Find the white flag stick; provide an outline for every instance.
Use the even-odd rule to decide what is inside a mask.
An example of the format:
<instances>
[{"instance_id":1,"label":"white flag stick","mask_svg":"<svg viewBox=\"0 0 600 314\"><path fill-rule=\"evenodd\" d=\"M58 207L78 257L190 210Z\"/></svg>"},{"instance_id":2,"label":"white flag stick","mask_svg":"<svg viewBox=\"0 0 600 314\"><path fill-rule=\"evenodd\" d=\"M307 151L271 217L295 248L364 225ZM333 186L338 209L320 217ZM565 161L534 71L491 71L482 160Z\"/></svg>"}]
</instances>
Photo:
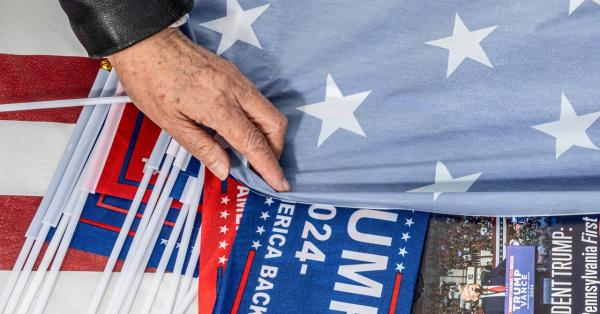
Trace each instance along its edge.
<instances>
[{"instance_id":1,"label":"white flag stick","mask_svg":"<svg viewBox=\"0 0 600 314\"><path fill-rule=\"evenodd\" d=\"M75 99L59 100L47 101L29 102L6 104L0 105L0 113L8 112L23 111L46 109L50 109L74 107L87 106L106 105L118 103L131 103L131 100L129 96L102 96L104 97L87 98Z\"/></svg>"},{"instance_id":2,"label":"white flag stick","mask_svg":"<svg viewBox=\"0 0 600 314\"><path fill-rule=\"evenodd\" d=\"M170 284L168 292L168 297L163 310L163 313L170 313L173 309L178 289L180 285L180 280L191 237L199 203L204 184L205 170L205 166L201 165L200 173L198 179L198 185L195 191L193 203L193 210L191 210L187 218L185 228L182 236L181 245L179 249L173 271L173 275L170 279Z\"/></svg>"},{"instance_id":3,"label":"white flag stick","mask_svg":"<svg viewBox=\"0 0 600 314\"><path fill-rule=\"evenodd\" d=\"M128 290L122 304L121 313L128 313L134 301L142 281L145 269L150 259L154 249L155 244L156 244L172 203L172 198L169 198L168 202L161 207L164 210L158 211L159 219L158 218L159 224L154 228L147 230L148 234L152 234L150 242L147 245L145 252L143 252L143 257L140 264L138 264L137 269L131 269L133 276L133 280L128 283ZM182 148L178 153L179 160L184 160L182 165L179 167L182 169L188 166L191 155ZM170 195L170 191L169 194L164 194L160 198ZM178 164L176 159L174 165ZM162 202L158 203L162 205Z\"/></svg>"},{"instance_id":4,"label":"white flag stick","mask_svg":"<svg viewBox=\"0 0 600 314\"><path fill-rule=\"evenodd\" d=\"M85 197L92 192L95 192L96 185L100 177L122 115L124 110L124 104L113 104L110 108L102 129L94 148L92 155L88 160L80 180L77 184L76 191L80 191L87 192ZM73 236L62 238L62 234L67 227L67 222L71 220L64 216L54 236L43 257L42 263L33 279L23 300L19 314L25 314L29 308L46 274L47 269L53 259L58 247L59 243L66 242L70 244ZM78 209L75 203L77 197L72 197L70 203L65 208L65 214L74 208L75 213ZM118 94L125 93L120 83L117 89ZM78 193L73 193L73 195L78 195ZM57 233L60 237L56 237Z\"/></svg>"},{"instance_id":5,"label":"white flag stick","mask_svg":"<svg viewBox=\"0 0 600 314\"><path fill-rule=\"evenodd\" d=\"M33 277L25 295L21 303L21 307L19 309L18 314L25 314L28 310L43 280L53 258L55 253L58 249L58 248L68 224L70 218L63 216L46 250L46 252L39 266L37 271Z\"/></svg>"},{"instance_id":6,"label":"white flag stick","mask_svg":"<svg viewBox=\"0 0 600 314\"><path fill-rule=\"evenodd\" d=\"M75 150L74 157L69 164L66 170L61 183L54 198L49 206L47 214L44 218L44 222L49 224L53 227L56 227L62 210L64 209L66 200L71 192L75 190L75 186L78 176L82 172L87 160L91 153L95 143L102 129L111 106L109 105L104 105L100 106L96 106L88 124ZM115 95L119 82L115 71L112 71L101 94L102 97Z\"/></svg>"},{"instance_id":7,"label":"white flag stick","mask_svg":"<svg viewBox=\"0 0 600 314\"><path fill-rule=\"evenodd\" d=\"M82 212L90 192L95 191L99 176L102 171L119 124L124 108L124 104L114 104L111 105L102 130L95 144L91 156L86 163L81 178L77 184L79 194L74 203L69 204L63 214L63 219L68 219L68 224L55 256L50 270L50 274L41 291L38 300L34 309L34 313L42 313L51 294L59 273L61 267L71 242ZM118 84L117 93L123 93L122 87ZM23 305L28 308L31 303ZM31 302L33 301L34 292L32 296ZM55 252L49 252L50 255ZM44 269L42 274L45 275Z\"/></svg>"},{"instance_id":8,"label":"white flag stick","mask_svg":"<svg viewBox=\"0 0 600 314\"><path fill-rule=\"evenodd\" d=\"M177 306L173 313L176 314L181 314L185 313L192 303L198 296L198 282L195 282L191 288L183 297L181 301L177 303Z\"/></svg>"},{"instance_id":9,"label":"white flag stick","mask_svg":"<svg viewBox=\"0 0 600 314\"><path fill-rule=\"evenodd\" d=\"M17 305L31 273L34 264L40 252L42 246L51 227L56 227L60 218L61 212L69 196L75 189L75 184L83 170L86 161L92 149L96 139L101 129L108 112L109 106L96 106L94 109L78 143L57 190L44 216L42 223L42 227L34 245L28 257L22 272L19 277L10 297L6 309L6 313L13 313ZM118 83L118 79L115 72L111 72L109 75L102 91L101 96L114 95Z\"/></svg>"},{"instance_id":10,"label":"white flag stick","mask_svg":"<svg viewBox=\"0 0 600 314\"><path fill-rule=\"evenodd\" d=\"M42 220L46 213L49 205L53 198L63 177L67 167L74 153L76 147L87 125L93 111L93 107L86 107L81 112L63 155L56 169L34 217L26 233L26 239L8 280L0 298L0 313L2 313L8 302L9 298L17 283L18 278L42 226ZM100 69L95 79L88 97L96 97L100 95L110 72Z\"/></svg>"},{"instance_id":11,"label":"white flag stick","mask_svg":"<svg viewBox=\"0 0 600 314\"><path fill-rule=\"evenodd\" d=\"M60 220L61 222L58 226L52 239L46 251L35 277L30 286L30 288L34 288L34 293L37 292L37 287L31 287L33 285L41 283L56 251L69 224L69 218L65 216L61 216ZM26 285L31 273L31 269L28 264L33 263L37 260L37 253L35 258L29 258L22 276L20 277L16 287L13 296L6 309L6 313L15 313L21 296L15 297L16 293L21 293ZM66 205L65 210L68 210L75 205L79 189L83 180L83 174L77 177L76 190L70 196ZM43 223L39 238L36 241L36 245L43 245L49 229L49 224ZM30 305L29 304L22 303L25 312ZM46 235L42 241L41 235L46 234ZM39 253L39 250L34 250L38 253Z\"/></svg>"},{"instance_id":12,"label":"white flag stick","mask_svg":"<svg viewBox=\"0 0 600 314\"><path fill-rule=\"evenodd\" d=\"M26 237L24 244L12 270L8 280L0 298L0 313L3 313L5 308L8 303L11 294L13 290L17 283L18 279L21 274L27 259L27 257L35 243L35 239L31 237Z\"/></svg>"},{"instance_id":13,"label":"white flag stick","mask_svg":"<svg viewBox=\"0 0 600 314\"><path fill-rule=\"evenodd\" d=\"M146 267L142 267L137 270L131 270L136 272L134 274L133 280L129 283L127 292L120 309L120 313L130 313L130 308L134 302L140 286L144 278L145 268ZM147 265L150 258L156 245L159 236L162 228L157 228L153 233L152 237L152 241L155 245L153 245L145 251L142 261L142 265ZM165 204L165 208L163 211L159 211L162 215L160 219L161 221L165 221L169 210L172 204L173 199L169 198L168 202Z\"/></svg>"},{"instance_id":14,"label":"white flag stick","mask_svg":"<svg viewBox=\"0 0 600 314\"><path fill-rule=\"evenodd\" d=\"M81 191L76 202L74 210L72 213L65 213L64 218L69 220L68 225L53 262L48 275L39 295L33 312L39 314L43 313L46 305L52 292L58 276L60 268L68 250L71 240L75 231L83 208L89 194L87 191Z\"/></svg>"},{"instance_id":15,"label":"white flag stick","mask_svg":"<svg viewBox=\"0 0 600 314\"><path fill-rule=\"evenodd\" d=\"M44 224L41 228L37 238L35 239L33 247L19 276L16 284L10 296L4 313L13 313L21 297L21 294L28 280L33 268L34 264L48 234L50 229L49 225Z\"/></svg>"},{"instance_id":16,"label":"white flag stick","mask_svg":"<svg viewBox=\"0 0 600 314\"><path fill-rule=\"evenodd\" d=\"M200 225L199 233L195 240L191 255L185 271L184 277L181 283L176 303L177 304L176 308L182 303L185 296L186 291L190 291L190 286L194 278L194 274L199 264L199 259L201 244L202 225ZM196 291L197 293L197 286Z\"/></svg>"},{"instance_id":17,"label":"white flag stick","mask_svg":"<svg viewBox=\"0 0 600 314\"><path fill-rule=\"evenodd\" d=\"M171 167L180 148L180 145L175 140L171 140L166 152L166 156L160 170L159 175L147 205L146 206L141 220L137 227L135 236L129 250L119 278L115 287L121 287L124 283L125 274L130 270L134 254L140 244L152 216L156 210L159 199L162 194L167 178L171 171ZM117 293L117 289L113 289L113 293L110 299L109 307L115 302L118 297Z\"/></svg>"},{"instance_id":18,"label":"white flag stick","mask_svg":"<svg viewBox=\"0 0 600 314\"><path fill-rule=\"evenodd\" d=\"M142 239L152 216L153 215L166 184L168 177L171 172L171 168L178 152L180 148L180 144L172 139L166 151L166 156L160 170L159 175L155 184L149 200L144 210L142 218L139 223L134 237L123 266L121 272L123 273L127 272L131 265L132 261L130 257L134 255L130 252L136 251ZM119 276L119 281L123 280L123 276Z\"/></svg>"},{"instance_id":19,"label":"white flag stick","mask_svg":"<svg viewBox=\"0 0 600 314\"><path fill-rule=\"evenodd\" d=\"M174 226L167 241L166 247L163 252L158 266L155 272L148 292L144 303L142 307L141 313L150 313L157 293L160 287L162 281L169 261L172 255L186 219L190 210L192 203L191 201L193 192L197 187L198 178L193 177L189 177L186 183L186 186L182 195L183 205L179 212Z\"/></svg>"},{"instance_id":20,"label":"white flag stick","mask_svg":"<svg viewBox=\"0 0 600 314\"><path fill-rule=\"evenodd\" d=\"M164 155L171 137L166 132L162 131L154 147L150 157L146 162L144 169L144 174L125 219L102 275L91 302L88 311L89 314L93 314L97 312L109 283L113 271L128 235L150 181L155 171L159 169L160 163ZM166 178L166 174L162 179L158 178L154 189L159 191Z\"/></svg>"},{"instance_id":21,"label":"white flag stick","mask_svg":"<svg viewBox=\"0 0 600 314\"><path fill-rule=\"evenodd\" d=\"M124 275L119 277L119 281L109 304L108 313L118 313L130 287L134 280L139 269L143 270L146 264L143 261L146 250L151 249L152 244L156 242L155 235L155 231L161 227L163 223L169 208L165 206L169 201L171 192L178 176L185 162L189 160L189 154L185 149L180 148L164 188L162 192L155 211L152 216L146 231L144 231L143 236L139 245L128 253L128 260L130 259L131 266L123 271Z\"/></svg>"}]
</instances>

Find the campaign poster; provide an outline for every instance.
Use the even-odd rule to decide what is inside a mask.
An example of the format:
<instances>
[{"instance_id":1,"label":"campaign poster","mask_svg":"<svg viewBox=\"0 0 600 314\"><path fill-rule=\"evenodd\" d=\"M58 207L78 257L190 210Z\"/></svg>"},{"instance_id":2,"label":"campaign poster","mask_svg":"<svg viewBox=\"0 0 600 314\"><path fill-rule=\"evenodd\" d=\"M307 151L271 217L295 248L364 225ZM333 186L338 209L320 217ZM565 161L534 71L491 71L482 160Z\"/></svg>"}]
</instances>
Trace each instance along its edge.
<instances>
[{"instance_id":1,"label":"campaign poster","mask_svg":"<svg viewBox=\"0 0 600 314\"><path fill-rule=\"evenodd\" d=\"M439 215L431 215L413 306L413 313L475 313L480 314L499 313L579 314L599 312L598 243L598 216L511 217L470 217Z\"/></svg>"}]
</instances>

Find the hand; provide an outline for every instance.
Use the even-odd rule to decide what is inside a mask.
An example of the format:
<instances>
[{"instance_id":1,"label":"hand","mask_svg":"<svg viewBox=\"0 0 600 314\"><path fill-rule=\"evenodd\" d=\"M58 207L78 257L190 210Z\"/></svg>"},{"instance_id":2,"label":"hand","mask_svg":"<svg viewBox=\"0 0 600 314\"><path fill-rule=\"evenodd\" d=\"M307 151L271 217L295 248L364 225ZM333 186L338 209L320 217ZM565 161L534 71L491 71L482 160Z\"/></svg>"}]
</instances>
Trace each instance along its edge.
<instances>
[{"instance_id":1,"label":"hand","mask_svg":"<svg viewBox=\"0 0 600 314\"><path fill-rule=\"evenodd\" d=\"M290 187L278 162L279 157L283 149L287 123L286 117L277 110L234 65L190 41L178 29L168 28L157 34L109 57L120 78L123 86L138 108L203 163L218 177L223 180L227 177L230 167L229 158L225 151L201 125L211 128L228 141L232 147L245 156L253 167L271 187L278 191L289 191Z\"/></svg>"}]
</instances>

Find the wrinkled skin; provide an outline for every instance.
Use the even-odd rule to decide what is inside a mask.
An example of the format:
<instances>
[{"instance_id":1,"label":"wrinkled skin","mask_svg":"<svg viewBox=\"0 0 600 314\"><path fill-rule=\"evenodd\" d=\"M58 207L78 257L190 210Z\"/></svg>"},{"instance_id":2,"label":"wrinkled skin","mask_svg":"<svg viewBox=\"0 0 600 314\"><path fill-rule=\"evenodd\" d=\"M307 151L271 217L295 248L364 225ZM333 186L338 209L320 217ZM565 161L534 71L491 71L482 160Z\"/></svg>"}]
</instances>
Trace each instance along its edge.
<instances>
[{"instance_id":1,"label":"wrinkled skin","mask_svg":"<svg viewBox=\"0 0 600 314\"><path fill-rule=\"evenodd\" d=\"M178 29L168 28L157 34L109 57L125 89L138 108L202 162L220 179L226 178L230 168L230 161L225 151L202 126L209 127L225 138L230 145L246 157L253 167L271 187L280 192L290 191L290 187L278 162L279 157L283 149L287 123L285 116L278 111L233 64L205 49L192 43Z\"/></svg>"}]
</instances>

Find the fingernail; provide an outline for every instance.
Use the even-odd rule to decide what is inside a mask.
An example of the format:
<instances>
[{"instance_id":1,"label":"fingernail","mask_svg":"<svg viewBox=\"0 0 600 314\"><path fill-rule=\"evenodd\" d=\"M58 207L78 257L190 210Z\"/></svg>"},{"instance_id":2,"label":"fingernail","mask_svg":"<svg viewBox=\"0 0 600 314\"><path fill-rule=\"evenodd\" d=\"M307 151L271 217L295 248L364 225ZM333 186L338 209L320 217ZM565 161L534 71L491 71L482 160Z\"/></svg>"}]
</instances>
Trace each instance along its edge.
<instances>
[{"instance_id":1,"label":"fingernail","mask_svg":"<svg viewBox=\"0 0 600 314\"><path fill-rule=\"evenodd\" d=\"M222 181L226 180L228 175L228 169L224 163L218 160L210 164L209 168L214 175L216 176Z\"/></svg>"},{"instance_id":2,"label":"fingernail","mask_svg":"<svg viewBox=\"0 0 600 314\"><path fill-rule=\"evenodd\" d=\"M281 192L289 192L291 191L291 187L289 182L284 178L281 182L281 184L280 185L282 189Z\"/></svg>"}]
</instances>

